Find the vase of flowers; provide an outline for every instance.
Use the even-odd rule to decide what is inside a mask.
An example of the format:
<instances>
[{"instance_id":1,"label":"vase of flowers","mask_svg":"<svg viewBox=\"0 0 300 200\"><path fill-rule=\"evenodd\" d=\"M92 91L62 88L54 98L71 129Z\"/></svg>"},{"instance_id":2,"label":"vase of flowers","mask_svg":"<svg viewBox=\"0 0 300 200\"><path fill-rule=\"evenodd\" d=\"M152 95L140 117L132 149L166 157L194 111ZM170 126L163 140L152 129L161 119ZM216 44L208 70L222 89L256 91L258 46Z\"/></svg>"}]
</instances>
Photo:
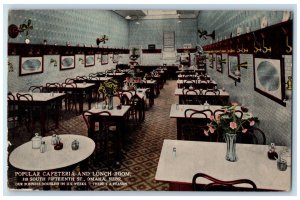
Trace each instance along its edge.
<instances>
[{"instance_id":1,"label":"vase of flowers","mask_svg":"<svg viewBox=\"0 0 300 200\"><path fill-rule=\"evenodd\" d=\"M108 109L111 110L113 109L113 97L117 92L118 86L118 82L116 80L112 79L110 79L100 84L98 91L103 93L105 96L105 97L107 100L106 104L108 105Z\"/></svg>"},{"instance_id":2,"label":"vase of flowers","mask_svg":"<svg viewBox=\"0 0 300 200\"><path fill-rule=\"evenodd\" d=\"M232 162L237 161L236 150L236 143L238 134L247 134L248 130L249 127L253 127L258 121L257 117L253 117L251 113L247 112L247 114L239 110L241 109L237 109L238 105L238 104L233 102L231 106L224 106L223 108L223 112L222 112L214 118L214 116L209 117L211 121L208 125L208 130L203 131L207 135L212 134L217 130L224 133L223 138L227 145L226 160L230 161Z\"/></svg>"},{"instance_id":3,"label":"vase of flowers","mask_svg":"<svg viewBox=\"0 0 300 200\"><path fill-rule=\"evenodd\" d=\"M225 135L225 139L227 146L226 156L226 160L233 162L237 161L236 150L236 141L237 135L233 133L227 133L226 131Z\"/></svg>"}]
</instances>

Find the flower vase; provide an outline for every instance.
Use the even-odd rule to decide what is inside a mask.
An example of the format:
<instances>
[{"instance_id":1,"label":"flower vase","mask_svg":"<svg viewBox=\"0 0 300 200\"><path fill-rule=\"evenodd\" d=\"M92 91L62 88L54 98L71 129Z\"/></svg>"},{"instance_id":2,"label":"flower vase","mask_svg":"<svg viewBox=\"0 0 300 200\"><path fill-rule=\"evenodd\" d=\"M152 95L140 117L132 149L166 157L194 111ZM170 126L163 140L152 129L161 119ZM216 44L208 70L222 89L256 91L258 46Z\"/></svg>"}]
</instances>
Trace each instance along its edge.
<instances>
[{"instance_id":1,"label":"flower vase","mask_svg":"<svg viewBox=\"0 0 300 200\"><path fill-rule=\"evenodd\" d=\"M233 162L237 161L236 150L236 139L237 135L233 133L225 133L225 140L227 145L226 160L231 161L229 162Z\"/></svg>"},{"instance_id":2,"label":"flower vase","mask_svg":"<svg viewBox=\"0 0 300 200\"><path fill-rule=\"evenodd\" d=\"M108 95L108 110L112 110L113 108L113 95Z\"/></svg>"}]
</instances>

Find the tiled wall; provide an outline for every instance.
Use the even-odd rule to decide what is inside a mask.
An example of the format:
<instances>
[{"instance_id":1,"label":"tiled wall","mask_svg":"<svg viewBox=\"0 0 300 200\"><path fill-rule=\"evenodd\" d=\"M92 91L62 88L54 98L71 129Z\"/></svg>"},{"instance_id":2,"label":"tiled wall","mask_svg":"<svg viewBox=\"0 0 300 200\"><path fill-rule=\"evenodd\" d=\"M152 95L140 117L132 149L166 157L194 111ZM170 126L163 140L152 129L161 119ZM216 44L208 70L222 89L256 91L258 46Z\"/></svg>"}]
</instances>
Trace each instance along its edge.
<instances>
[{"instance_id":1,"label":"tiled wall","mask_svg":"<svg viewBox=\"0 0 300 200\"><path fill-rule=\"evenodd\" d=\"M48 55L44 56L43 67L44 65L44 71L43 73L24 76L19 76L19 56L9 56L8 60L13 66L13 72L8 72L8 91L24 91L22 92L28 91L29 87L33 85L44 85L48 82L57 82L61 83L64 82L66 78L74 78L77 76L81 76L86 75L87 77L89 73L101 72L110 69L115 68L116 64L112 62L112 54L109 54L109 63L105 65L101 65L100 61L95 56L95 66L85 67L83 63L79 61L80 58L84 59L84 54L75 55L75 69L64 70L60 70L60 55ZM57 66L50 62L51 58L57 61ZM127 53L123 55L120 55L123 59L129 57ZM123 62L127 63L129 61L125 62L124 59Z\"/></svg>"},{"instance_id":2,"label":"tiled wall","mask_svg":"<svg viewBox=\"0 0 300 200\"><path fill-rule=\"evenodd\" d=\"M178 23L178 19L163 19L161 20L141 20L139 25L135 24L135 21L131 21L129 24L129 45L134 46L140 46L145 49L148 49L148 44L155 44L157 49L163 49L163 31L175 31L175 52L177 48L183 48L183 44L192 44L192 47L195 47L197 42L197 19L181 19L181 23ZM153 57L161 59L154 64L161 64L165 62L162 59L162 55L160 54L150 55L152 54L146 54L148 55L143 55L142 60L142 64L146 65L153 64L151 59ZM146 58L150 56L151 58Z\"/></svg>"},{"instance_id":3,"label":"tiled wall","mask_svg":"<svg viewBox=\"0 0 300 200\"><path fill-rule=\"evenodd\" d=\"M248 26L251 32L260 29L261 23L261 19L266 16L269 26L273 25L282 21L283 11L253 11L249 10L245 11L241 10L240 11L236 11L201 11L198 17L198 29L203 29L210 33L215 30L216 41L220 41L224 39L228 39L232 33L233 37L237 35L237 28L240 27L241 29L241 33L245 33ZM213 41L211 38L206 39L197 37L198 43L202 45L209 44Z\"/></svg>"},{"instance_id":4,"label":"tiled wall","mask_svg":"<svg viewBox=\"0 0 300 200\"><path fill-rule=\"evenodd\" d=\"M282 106L274 101L262 95L254 90L253 65L253 54L240 54L240 63L247 61L248 65L248 69L241 68L241 81L235 87L234 80L228 77L228 68L227 64L223 69L223 73L219 73L214 69L208 67L208 72L218 84L220 88L224 87L230 94L230 100L239 102L249 108L252 113L260 119L260 123L259 127L265 132L267 139L267 143L274 142L279 145L291 145L291 102L287 101L286 107ZM239 26L245 27L246 26L250 26L252 31L258 29L260 25L259 19L263 16L268 16L269 25L281 22L282 16L282 12L277 11L273 12L266 12L260 11L256 12L252 11L206 11L200 13L198 20L198 28L205 28L209 33L214 30L216 31L216 38L223 38L230 35L231 31L236 34L236 28ZM284 56L285 58L284 66L285 70L285 77L292 74L292 56ZM210 39L204 40L198 39L199 43L206 44L210 44ZM227 57L227 53L222 55Z\"/></svg>"},{"instance_id":5,"label":"tiled wall","mask_svg":"<svg viewBox=\"0 0 300 200\"><path fill-rule=\"evenodd\" d=\"M33 30L30 30L29 34L31 43L41 44L45 38L49 44L65 45L67 41L73 46L79 44L83 47L83 44L96 46L96 38L100 37L105 34L110 38L105 45L106 46L117 48L128 47L128 22L116 14L110 11L100 10L16 10L9 11L8 24L14 24L18 25L24 22L25 19L31 19L33 24ZM60 56L44 56L44 71L42 74L38 74L19 77L19 56L9 56L8 61L13 65L14 71L12 72L8 72L8 91L27 91L30 85L43 85L47 82L62 82L67 78L74 78L79 75L87 75L94 72L104 71L116 67L110 58L108 64L102 66L100 62L96 59L95 66L90 67L86 67L78 61L79 57L83 57L85 55L76 55L75 69L65 70L61 71L59 68L59 62L56 68L50 62L51 58L59 61L59 57ZM25 38L24 33L22 37L18 37L14 39L9 39L9 42L23 43ZM126 55L121 55L120 63L128 63L128 54Z\"/></svg>"},{"instance_id":6,"label":"tiled wall","mask_svg":"<svg viewBox=\"0 0 300 200\"><path fill-rule=\"evenodd\" d=\"M82 47L84 43L88 46L92 45L96 46L96 38L101 37L102 35L106 35L110 38L106 43L102 45L106 46L119 48L122 47L128 47L128 22L123 18L113 12L105 10L10 10L8 18L8 24L14 24L18 25L24 23L24 20L30 19L32 20L33 28L29 33L32 43L42 44L44 39L46 39L50 45L56 43L59 45L65 45L68 40L73 46L78 44ZM15 39L10 39L10 42L17 42L24 43L24 37L18 37Z\"/></svg>"},{"instance_id":7,"label":"tiled wall","mask_svg":"<svg viewBox=\"0 0 300 200\"><path fill-rule=\"evenodd\" d=\"M141 20L141 23L138 25L133 21L129 23L129 45L142 45L143 48L148 48L148 44L155 44L158 49L163 49L163 31L175 31L175 48L182 48L183 44L187 44L191 43L195 47L197 40L196 27L197 29L197 19L181 19L182 22L179 24L177 19L164 19L162 20Z\"/></svg>"}]
</instances>

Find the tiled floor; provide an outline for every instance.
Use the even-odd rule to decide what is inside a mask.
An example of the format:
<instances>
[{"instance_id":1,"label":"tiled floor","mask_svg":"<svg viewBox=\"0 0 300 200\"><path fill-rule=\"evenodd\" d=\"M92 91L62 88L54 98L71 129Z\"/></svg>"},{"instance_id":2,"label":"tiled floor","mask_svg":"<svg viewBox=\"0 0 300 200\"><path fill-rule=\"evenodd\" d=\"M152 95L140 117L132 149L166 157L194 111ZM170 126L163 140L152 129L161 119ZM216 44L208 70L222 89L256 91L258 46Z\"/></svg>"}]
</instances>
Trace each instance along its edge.
<instances>
[{"instance_id":1,"label":"tiled floor","mask_svg":"<svg viewBox=\"0 0 300 200\"><path fill-rule=\"evenodd\" d=\"M168 80L161 91L159 97L155 99L155 105L147 110L145 121L139 127L134 127L133 131L129 134L128 143L119 169L109 169L105 167L95 169L98 171L108 171L112 170L125 172L129 172L130 176L123 177L122 181L128 184L125 186L113 186L109 185L105 186L94 186L90 184L90 190L111 190L134 191L161 191L169 189L169 185L165 183L155 181L154 179L159 158L162 145L164 139L176 139L176 121L169 118L169 115L171 104L178 101L174 94L176 84L176 80ZM87 135L87 128L82 117L71 114L65 114L64 121L60 124L60 128L53 131L49 131L46 135L59 134L76 134ZM9 133L9 139L13 146L9 149L13 149L23 143L29 141L32 135L25 135L18 131L14 133ZM13 176L14 169L10 168L8 172L9 187L13 187L15 180ZM90 168L92 172L95 168L91 163ZM78 190L81 188L72 188Z\"/></svg>"}]
</instances>

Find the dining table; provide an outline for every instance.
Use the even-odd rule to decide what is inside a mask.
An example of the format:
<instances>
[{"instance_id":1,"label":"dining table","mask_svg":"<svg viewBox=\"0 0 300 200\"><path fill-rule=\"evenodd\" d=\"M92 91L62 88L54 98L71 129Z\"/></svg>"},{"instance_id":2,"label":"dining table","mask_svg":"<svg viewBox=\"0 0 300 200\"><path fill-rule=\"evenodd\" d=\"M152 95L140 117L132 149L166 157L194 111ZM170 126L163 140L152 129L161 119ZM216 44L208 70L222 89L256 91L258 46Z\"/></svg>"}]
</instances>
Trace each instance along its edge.
<instances>
[{"instance_id":1,"label":"dining table","mask_svg":"<svg viewBox=\"0 0 300 200\"><path fill-rule=\"evenodd\" d=\"M120 109L117 108L117 106L114 106L113 109L109 110L105 107L104 109L102 106L96 106L88 111L88 112L93 113L98 113L104 111L108 112L111 114L109 115L101 115L101 117L108 118L109 121L114 122L117 124L117 133L116 139L117 137L116 148L116 157L115 159L117 164L121 163L120 162L121 156L121 152L122 148L125 144L126 136L127 131L126 122L128 118L130 107L129 105L122 105ZM91 117L92 115L91 114L87 114L89 123L88 134L89 137L92 138L96 131L96 123L100 120L96 117Z\"/></svg>"},{"instance_id":2,"label":"dining table","mask_svg":"<svg viewBox=\"0 0 300 200\"><path fill-rule=\"evenodd\" d=\"M290 154L286 153L287 162L288 168L284 171L280 171L277 167L277 161L268 158L269 145L242 144L236 143L237 162L232 162L225 160L226 148L226 143L190 141L175 140L165 139L163 143L157 168L154 180L169 183L170 187L169 189L173 191L192 191L192 178L197 173L203 173L220 180L227 181L242 179L251 179L256 185L258 190L267 191L283 191L287 192L291 190L291 158ZM282 146L277 146L276 148L278 152L290 152L289 148ZM197 184L207 184L208 182L203 179L197 179ZM246 187L246 185L240 185L239 187Z\"/></svg>"},{"instance_id":3,"label":"dining table","mask_svg":"<svg viewBox=\"0 0 300 200\"><path fill-rule=\"evenodd\" d=\"M198 76L201 80L200 76L202 75L195 74L187 75L182 74L178 74L178 80L183 80L187 79L196 80L198 79ZM209 80L212 78L208 75L204 76L201 77L203 77L203 80Z\"/></svg>"},{"instance_id":4,"label":"dining table","mask_svg":"<svg viewBox=\"0 0 300 200\"><path fill-rule=\"evenodd\" d=\"M44 135L47 130L46 129L46 124L48 109L50 105L54 105L56 116L54 120L55 120L55 127L57 128L59 127L60 111L60 110L62 106L62 101L65 97L65 94L61 93L47 93L17 92L13 92L12 94L13 96L17 97L17 93L20 94L30 94L32 97L32 101L24 98L19 99L15 98L15 100L9 100L8 103L9 104L20 106L38 107L39 109L39 119L41 127L41 134Z\"/></svg>"},{"instance_id":5,"label":"dining table","mask_svg":"<svg viewBox=\"0 0 300 200\"><path fill-rule=\"evenodd\" d=\"M63 145L62 149L56 150L51 143L52 139L52 136L42 137L42 141L44 141L46 146L45 152L41 153L40 149L33 149L32 141L29 141L19 146L12 151L9 155L8 159L10 164L16 169L18 177L16 176L17 180L24 180L22 176L19 176L18 174L30 172L37 174L42 178L46 175L44 182L52 182L47 180L49 174L57 172L60 173L72 171L76 167L74 166L80 164L80 171L87 171L88 165L87 159L91 156L95 149L95 142L88 137L82 135L68 134L59 134L60 140ZM72 150L72 143L75 139L78 143L80 147L76 150ZM45 188L49 189L48 187Z\"/></svg>"},{"instance_id":6,"label":"dining table","mask_svg":"<svg viewBox=\"0 0 300 200\"><path fill-rule=\"evenodd\" d=\"M211 99L218 97L225 105L228 101L230 96L228 92L224 90L218 89L220 93L220 94L215 95L213 92L207 92L211 90L203 90L195 89L196 93L190 92L186 94L185 95L183 90L190 90L188 89L180 88L176 88L174 93L176 97L177 95L179 99L179 104L183 104L184 102L184 98L186 98L190 96L200 95L202 100L204 101L204 102L208 100L213 100ZM206 92L208 93L206 94L205 94Z\"/></svg>"},{"instance_id":7,"label":"dining table","mask_svg":"<svg viewBox=\"0 0 300 200\"><path fill-rule=\"evenodd\" d=\"M77 94L79 99L78 98L79 104L79 113L80 115L83 111L84 96L87 95L88 105L88 109L91 109L92 95L92 91L94 87L95 89L95 84L93 83L87 83L83 82L85 83L76 83L76 87L72 87L71 85L67 85L66 87L61 87L60 85L60 90L66 92L70 92L75 93Z\"/></svg>"},{"instance_id":8,"label":"dining table","mask_svg":"<svg viewBox=\"0 0 300 200\"><path fill-rule=\"evenodd\" d=\"M189 120L185 115L185 112L187 109L202 110L208 109L212 111L213 114L216 110L221 110L225 107L221 105L189 105L177 104L173 104L171 105L170 114L170 118L176 119L177 137L178 141L182 139L182 125ZM253 117L252 115L253 114L249 112L245 113L247 112L243 113L243 119L245 119ZM193 118L200 118L200 120L206 116L202 115L194 115ZM236 110L241 110L241 106L237 106ZM210 114L208 113L207 112L207 117L210 118ZM191 113L187 113L188 116Z\"/></svg>"},{"instance_id":9,"label":"dining table","mask_svg":"<svg viewBox=\"0 0 300 200\"><path fill-rule=\"evenodd\" d=\"M212 87L211 89L216 86L217 86L217 85L216 81L212 80L207 81L198 79L194 80L185 79L181 79L176 81L178 88L183 88L191 86L195 87L195 89L207 89L209 85L210 86Z\"/></svg>"},{"instance_id":10,"label":"dining table","mask_svg":"<svg viewBox=\"0 0 300 200\"><path fill-rule=\"evenodd\" d=\"M141 81L137 81L129 82L135 84L136 84L138 88L139 88L143 87L148 88L150 89L149 94L149 98L153 99L159 95L160 94L160 90L159 85L156 80L150 79L151 80L146 80L146 82L142 80Z\"/></svg>"},{"instance_id":11,"label":"dining table","mask_svg":"<svg viewBox=\"0 0 300 200\"><path fill-rule=\"evenodd\" d=\"M206 71L206 70L202 68L200 69L186 69L178 70L177 69L176 74L190 74L201 73L205 73Z\"/></svg>"}]
</instances>

